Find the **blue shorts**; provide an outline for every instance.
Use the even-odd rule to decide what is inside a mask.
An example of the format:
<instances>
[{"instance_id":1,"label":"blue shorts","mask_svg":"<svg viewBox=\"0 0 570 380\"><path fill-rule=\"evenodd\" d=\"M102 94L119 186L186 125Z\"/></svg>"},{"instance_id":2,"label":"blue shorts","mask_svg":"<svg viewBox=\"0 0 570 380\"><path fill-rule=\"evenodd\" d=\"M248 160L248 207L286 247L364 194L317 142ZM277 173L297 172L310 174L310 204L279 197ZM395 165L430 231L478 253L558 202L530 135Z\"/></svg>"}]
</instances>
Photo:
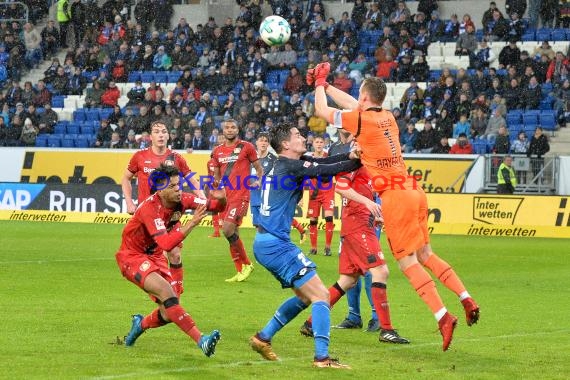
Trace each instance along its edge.
<instances>
[{"instance_id":1,"label":"blue shorts","mask_svg":"<svg viewBox=\"0 0 570 380\"><path fill-rule=\"evenodd\" d=\"M254 227L259 225L260 215L260 205L255 205L257 206L251 205L250 206L251 209L252 223Z\"/></svg>"},{"instance_id":2,"label":"blue shorts","mask_svg":"<svg viewBox=\"0 0 570 380\"><path fill-rule=\"evenodd\" d=\"M290 241L284 241L268 233L261 233L257 232L253 244L253 249L256 260L270 272L281 284L282 288L299 288L316 275L316 265L303 254L300 248Z\"/></svg>"}]
</instances>

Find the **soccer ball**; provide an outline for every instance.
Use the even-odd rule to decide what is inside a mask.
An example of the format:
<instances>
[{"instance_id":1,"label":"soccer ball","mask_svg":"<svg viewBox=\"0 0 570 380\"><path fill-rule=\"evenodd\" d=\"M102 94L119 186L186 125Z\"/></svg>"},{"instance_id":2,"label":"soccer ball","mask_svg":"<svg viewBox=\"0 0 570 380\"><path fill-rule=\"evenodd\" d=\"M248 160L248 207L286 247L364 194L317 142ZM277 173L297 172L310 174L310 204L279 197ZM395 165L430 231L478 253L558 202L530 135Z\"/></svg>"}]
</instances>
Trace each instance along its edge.
<instances>
[{"instance_id":1,"label":"soccer ball","mask_svg":"<svg viewBox=\"0 0 570 380\"><path fill-rule=\"evenodd\" d=\"M259 31L261 39L269 46L279 46L285 44L289 40L291 33L290 25L285 19L279 16L273 15L269 16L262 21Z\"/></svg>"}]
</instances>

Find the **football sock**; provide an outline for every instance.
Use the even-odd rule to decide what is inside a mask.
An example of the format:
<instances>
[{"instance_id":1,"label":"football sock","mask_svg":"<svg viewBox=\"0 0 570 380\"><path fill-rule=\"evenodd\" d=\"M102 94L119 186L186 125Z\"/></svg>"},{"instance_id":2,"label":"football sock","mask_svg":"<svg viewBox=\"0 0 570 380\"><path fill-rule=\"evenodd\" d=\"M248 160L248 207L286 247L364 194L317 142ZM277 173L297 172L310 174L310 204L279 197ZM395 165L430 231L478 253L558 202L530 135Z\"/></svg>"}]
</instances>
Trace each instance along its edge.
<instances>
[{"instance_id":1,"label":"football sock","mask_svg":"<svg viewBox=\"0 0 570 380\"><path fill-rule=\"evenodd\" d=\"M444 305L436 289L434 281L419 263L415 263L406 269L404 273L413 287L421 298L428 306L434 315L441 312L442 309L445 309Z\"/></svg>"},{"instance_id":2,"label":"football sock","mask_svg":"<svg viewBox=\"0 0 570 380\"><path fill-rule=\"evenodd\" d=\"M449 264L434 253L435 254L430 255L429 258L422 264L426 267L449 289L459 296L466 291L465 287L460 279Z\"/></svg>"},{"instance_id":3,"label":"football sock","mask_svg":"<svg viewBox=\"0 0 570 380\"><path fill-rule=\"evenodd\" d=\"M228 238L228 241L230 241L230 246L233 247L239 258L240 263L243 265L250 265L251 263L246 253L244 245L242 241L237 233L233 233L235 234Z\"/></svg>"},{"instance_id":4,"label":"football sock","mask_svg":"<svg viewBox=\"0 0 570 380\"><path fill-rule=\"evenodd\" d=\"M330 308L328 302L322 301L317 301L312 304L312 319L313 321L312 326L314 335L315 349L315 360L321 360L329 357L328 349L330 340Z\"/></svg>"},{"instance_id":5,"label":"football sock","mask_svg":"<svg viewBox=\"0 0 570 380\"><path fill-rule=\"evenodd\" d=\"M370 272L367 272L364 277L364 286L369 303L371 307L371 319L378 320L376 309L374 305L371 288L372 282L372 276Z\"/></svg>"},{"instance_id":6,"label":"football sock","mask_svg":"<svg viewBox=\"0 0 570 380\"><path fill-rule=\"evenodd\" d=\"M389 330L393 330L391 323L389 304L387 298L387 294L386 283L374 282L371 285L371 291L372 297L378 316L380 323L382 329Z\"/></svg>"},{"instance_id":7,"label":"football sock","mask_svg":"<svg viewBox=\"0 0 570 380\"><path fill-rule=\"evenodd\" d=\"M302 234L305 233L305 230L301 223L300 223L295 219L293 219L292 224L292 225L298 232Z\"/></svg>"},{"instance_id":8,"label":"football sock","mask_svg":"<svg viewBox=\"0 0 570 380\"><path fill-rule=\"evenodd\" d=\"M286 300L277 310L271 319L263 329L257 334L261 339L269 342L275 334L298 315L302 311L307 308L307 305L302 302L300 298L295 296Z\"/></svg>"},{"instance_id":9,"label":"football sock","mask_svg":"<svg viewBox=\"0 0 570 380\"><path fill-rule=\"evenodd\" d=\"M334 283L328 290L329 290L329 307L332 308L345 293L345 292L340 286L338 283ZM310 316L307 320L311 325L312 323L312 316Z\"/></svg>"},{"instance_id":10,"label":"football sock","mask_svg":"<svg viewBox=\"0 0 570 380\"><path fill-rule=\"evenodd\" d=\"M201 333L195 324L195 323L191 317L179 303L178 298L174 297L164 300L163 305L164 305L167 318L174 323L197 343L198 343L201 337Z\"/></svg>"},{"instance_id":11,"label":"football sock","mask_svg":"<svg viewBox=\"0 0 570 380\"><path fill-rule=\"evenodd\" d=\"M177 283L173 286L173 287L178 296L182 293L183 293L183 284L184 270L183 265L184 264L181 263L177 264L170 264L170 271L172 279Z\"/></svg>"},{"instance_id":12,"label":"football sock","mask_svg":"<svg viewBox=\"0 0 570 380\"><path fill-rule=\"evenodd\" d=\"M356 281L356 285L346 291L346 294L348 306L348 314L347 319L357 323L361 322L360 297L362 286L360 278Z\"/></svg>"},{"instance_id":13,"label":"football sock","mask_svg":"<svg viewBox=\"0 0 570 380\"><path fill-rule=\"evenodd\" d=\"M158 308L154 310L149 314L150 315L145 316L143 320L141 322L141 326L143 330L160 327L170 322L164 319L160 313L160 309Z\"/></svg>"},{"instance_id":14,"label":"football sock","mask_svg":"<svg viewBox=\"0 0 570 380\"><path fill-rule=\"evenodd\" d=\"M325 247L330 248L332 240L334 229L333 217L329 217L325 217L325 222L326 220L325 227Z\"/></svg>"},{"instance_id":15,"label":"football sock","mask_svg":"<svg viewBox=\"0 0 570 380\"><path fill-rule=\"evenodd\" d=\"M220 218L219 213L215 213L213 214L212 215L212 221L214 230L214 234L219 235L220 233Z\"/></svg>"},{"instance_id":16,"label":"football sock","mask_svg":"<svg viewBox=\"0 0 570 380\"><path fill-rule=\"evenodd\" d=\"M317 249L317 243L318 231L317 227L318 221L314 220L316 221L311 220L309 226L309 231L311 247L313 249Z\"/></svg>"}]
</instances>

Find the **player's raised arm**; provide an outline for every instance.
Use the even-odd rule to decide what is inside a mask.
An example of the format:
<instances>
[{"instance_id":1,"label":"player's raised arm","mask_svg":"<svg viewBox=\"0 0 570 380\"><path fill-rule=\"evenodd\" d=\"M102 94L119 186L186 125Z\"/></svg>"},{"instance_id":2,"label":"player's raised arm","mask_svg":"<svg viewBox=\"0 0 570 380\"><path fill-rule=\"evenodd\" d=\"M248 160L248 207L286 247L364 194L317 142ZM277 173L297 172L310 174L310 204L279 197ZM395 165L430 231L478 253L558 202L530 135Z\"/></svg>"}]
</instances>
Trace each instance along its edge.
<instances>
[{"instance_id":1,"label":"player's raised arm","mask_svg":"<svg viewBox=\"0 0 570 380\"><path fill-rule=\"evenodd\" d=\"M226 203L226 198L224 189L220 190L213 189L208 192L208 199L199 197L193 194L186 193L182 193L181 200L183 210L193 209L197 209L201 206L205 206L207 211L219 212L224 210Z\"/></svg>"},{"instance_id":2,"label":"player's raised arm","mask_svg":"<svg viewBox=\"0 0 570 380\"><path fill-rule=\"evenodd\" d=\"M352 188L348 186L344 185L344 186L335 186L335 192L345 198L362 204L366 206L367 208L378 221L383 221L381 206L372 200L362 195L357 192ZM344 178L341 180L349 181L348 179Z\"/></svg>"},{"instance_id":3,"label":"player's raised arm","mask_svg":"<svg viewBox=\"0 0 570 380\"><path fill-rule=\"evenodd\" d=\"M333 107L328 106L327 95L331 97L340 108L351 110L358 108L358 100L354 98L350 95L328 84L326 80L330 70L330 64L327 62L318 64L314 69L308 71L307 76L307 84L310 86L314 84L315 88L315 111L316 115L325 119L330 123L334 123L334 113L339 110Z\"/></svg>"},{"instance_id":4,"label":"player's raised arm","mask_svg":"<svg viewBox=\"0 0 570 380\"><path fill-rule=\"evenodd\" d=\"M333 176L342 172L350 172L362 167L360 160L346 160L330 164L321 164L313 162L298 160L300 161L290 161L289 173L299 178L305 178L307 177L312 178Z\"/></svg>"}]
</instances>

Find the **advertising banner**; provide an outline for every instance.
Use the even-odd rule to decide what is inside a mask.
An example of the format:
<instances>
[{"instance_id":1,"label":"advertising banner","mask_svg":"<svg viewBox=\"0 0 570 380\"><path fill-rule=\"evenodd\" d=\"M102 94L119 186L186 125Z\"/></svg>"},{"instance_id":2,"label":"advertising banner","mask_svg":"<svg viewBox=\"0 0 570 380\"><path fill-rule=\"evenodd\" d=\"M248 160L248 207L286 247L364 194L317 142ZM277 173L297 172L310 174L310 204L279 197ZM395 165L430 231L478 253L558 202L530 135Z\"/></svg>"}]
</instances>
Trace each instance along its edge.
<instances>
[{"instance_id":1,"label":"advertising banner","mask_svg":"<svg viewBox=\"0 0 570 380\"><path fill-rule=\"evenodd\" d=\"M20 182L29 183L92 184L120 184L128 163L135 151L100 150L74 151L27 150L24 156L21 172ZM470 157L437 159L425 157L407 158L408 174L415 177L419 184L427 192L439 193L444 192L460 193L475 159ZM196 171L200 175L206 175L207 171L206 166L209 159L209 153L182 153L192 171Z\"/></svg>"}]
</instances>

